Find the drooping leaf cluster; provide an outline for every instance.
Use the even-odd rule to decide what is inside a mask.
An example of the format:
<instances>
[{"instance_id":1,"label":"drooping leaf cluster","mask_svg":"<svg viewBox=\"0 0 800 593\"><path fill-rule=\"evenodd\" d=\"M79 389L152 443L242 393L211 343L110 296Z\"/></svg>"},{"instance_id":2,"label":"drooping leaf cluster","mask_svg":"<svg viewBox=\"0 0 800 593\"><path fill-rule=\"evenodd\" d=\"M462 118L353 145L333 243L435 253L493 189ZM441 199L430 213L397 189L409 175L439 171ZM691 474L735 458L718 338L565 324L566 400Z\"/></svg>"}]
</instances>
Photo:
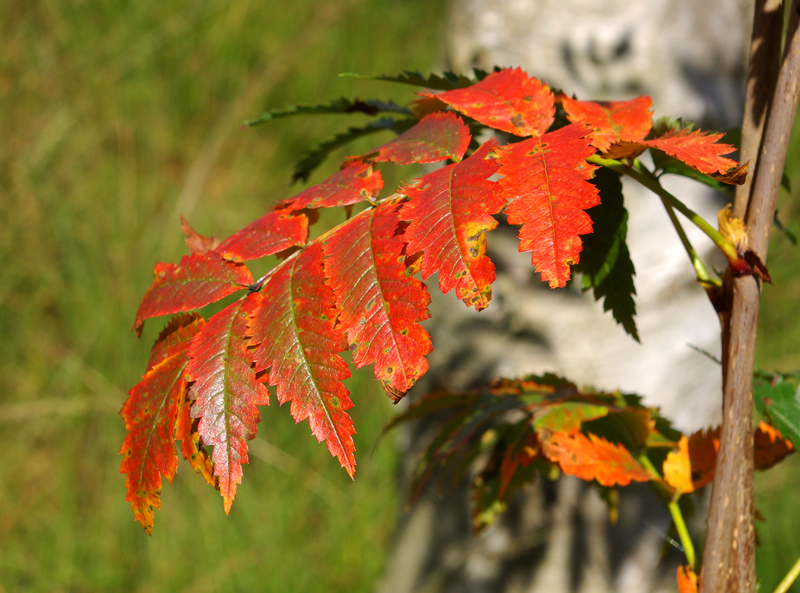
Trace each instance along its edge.
<instances>
[{"instance_id":1,"label":"drooping leaf cluster","mask_svg":"<svg viewBox=\"0 0 800 593\"><path fill-rule=\"evenodd\" d=\"M667 500L675 500L712 482L719 446L719 429L700 431L688 436L681 434L653 409L644 406L639 397L618 392L610 393L579 387L562 377L547 375L493 382L485 387L464 393L441 392L425 396L392 421L388 428L434 413L445 414L446 418L428 446L411 487L412 500L433 474L438 475L442 487L449 481L455 484L467 477L472 481L473 525L477 532L493 522L516 490L540 476L550 480L561 472L592 482L605 489L628 485L632 482L651 482ZM794 450L793 445L768 423L760 422L754 433L756 469L767 469Z\"/></svg>"},{"instance_id":2,"label":"drooping leaf cluster","mask_svg":"<svg viewBox=\"0 0 800 593\"><path fill-rule=\"evenodd\" d=\"M429 368L426 358L434 346L420 322L428 318L429 295L423 280L437 274L439 287L479 311L490 305L495 268L487 254L487 234L499 224L493 216L504 212L510 224L519 225L519 250L530 253L533 268L552 289L565 286L575 265L583 274L583 287L590 288L628 333L636 337L633 268L625 241L627 216L617 175L586 161L595 154L628 162L644 150L659 151L693 170L732 183L742 179L734 161L720 156L734 150L715 135L675 128L654 133L649 97L619 102L580 101L553 93L547 85L517 69L504 69L472 81L461 77L426 78L408 74L392 80L446 90L437 94L425 89L407 108L390 102L337 100L327 105L294 107L273 113L271 117L324 112L349 112L385 116L321 145L294 174L303 179L334 149L363 134L390 128L399 135L365 153L347 158L336 174L280 203L251 224L221 242L202 236L184 224L190 253L177 263L159 263L133 323L138 334L147 318L177 314L158 337L142 381L132 388L122 411L128 433L121 450L127 491L136 519L150 532L163 478L172 479L177 466L176 439L181 442L181 453L222 495L226 512L230 510L260 417L258 407L269 403L271 387L280 404L287 403L296 422L308 419L311 430L352 477L356 468L353 424L347 411L353 404L343 382L351 372L339 353L350 349L355 367L373 365L373 373L393 401L399 401ZM536 430L515 436L518 465L525 465L532 438L546 447L536 454L566 471L610 485L651 477L628 451L646 446L651 432L641 411L641 438L623 451L620 441L581 428L602 408L602 417L625 413L630 420L640 413L597 396L597 404L575 400L548 413L572 417L575 431L549 428L549 437ZM387 196L378 164L445 163L442 167L409 182ZM348 214L354 206L364 207L343 224L313 239L308 234L320 208L346 207ZM245 262L274 255L281 261L263 277L255 280ZM193 311L235 294L240 297L206 320ZM591 467L580 461L569 471L565 465L588 447L604 461ZM476 140L484 129L507 133L506 139ZM561 420L542 421L536 426L561 426Z\"/></svg>"}]
</instances>

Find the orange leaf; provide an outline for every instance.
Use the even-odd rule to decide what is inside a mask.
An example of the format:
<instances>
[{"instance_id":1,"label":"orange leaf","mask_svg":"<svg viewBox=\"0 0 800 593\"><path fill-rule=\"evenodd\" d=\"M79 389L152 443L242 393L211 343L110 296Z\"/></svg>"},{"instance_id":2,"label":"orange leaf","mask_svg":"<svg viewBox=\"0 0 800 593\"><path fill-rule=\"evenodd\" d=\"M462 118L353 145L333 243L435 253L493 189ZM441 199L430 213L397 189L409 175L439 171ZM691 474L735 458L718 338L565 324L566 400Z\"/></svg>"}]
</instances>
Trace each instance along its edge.
<instances>
[{"instance_id":1,"label":"orange leaf","mask_svg":"<svg viewBox=\"0 0 800 593\"><path fill-rule=\"evenodd\" d=\"M596 480L602 486L628 485L631 481L646 482L652 478L647 471L638 463L624 446L612 443L603 438L593 434L586 435L582 433L571 435L554 433L542 443L543 452L550 460L559 464L564 473L586 480Z\"/></svg>"},{"instance_id":2,"label":"orange leaf","mask_svg":"<svg viewBox=\"0 0 800 593\"><path fill-rule=\"evenodd\" d=\"M699 171L706 174L724 174L737 165L736 161L720 156L732 152L736 149L732 145L716 143L725 135L721 133L711 133L698 130L691 131L685 129L681 130L672 130L657 138L640 142L647 146L661 150L667 154L676 158Z\"/></svg>"},{"instance_id":3,"label":"orange leaf","mask_svg":"<svg viewBox=\"0 0 800 593\"><path fill-rule=\"evenodd\" d=\"M688 566L679 566L677 570L677 581L679 589L679 593L698 593L698 579L691 567L687 565Z\"/></svg>"},{"instance_id":4,"label":"orange leaf","mask_svg":"<svg viewBox=\"0 0 800 593\"><path fill-rule=\"evenodd\" d=\"M779 431L772 426L762 421L759 424L755 432L754 439L754 461L755 469L763 470L773 466L794 450L793 444L789 441L784 439Z\"/></svg>"},{"instance_id":5,"label":"orange leaf","mask_svg":"<svg viewBox=\"0 0 800 593\"><path fill-rule=\"evenodd\" d=\"M679 450L668 453L667 457L663 464L663 474L666 481L678 494L691 492L695 489L692 483L692 470L690 461L688 440L685 435L681 437L679 444Z\"/></svg>"},{"instance_id":6,"label":"orange leaf","mask_svg":"<svg viewBox=\"0 0 800 593\"><path fill-rule=\"evenodd\" d=\"M593 131L590 135L592 145L602 152L606 152L612 144L622 141L631 141L635 142L645 138L652 127L652 100L646 96L641 96L629 101L580 101L571 99L567 96L562 96L561 101L570 122L582 122L592 127Z\"/></svg>"},{"instance_id":7,"label":"orange leaf","mask_svg":"<svg viewBox=\"0 0 800 593\"><path fill-rule=\"evenodd\" d=\"M713 480L716 461L719 448L719 438L720 428L713 430L703 430L696 432L689 436L688 441L688 451L691 464L692 478L692 482L695 490L705 486Z\"/></svg>"}]
</instances>

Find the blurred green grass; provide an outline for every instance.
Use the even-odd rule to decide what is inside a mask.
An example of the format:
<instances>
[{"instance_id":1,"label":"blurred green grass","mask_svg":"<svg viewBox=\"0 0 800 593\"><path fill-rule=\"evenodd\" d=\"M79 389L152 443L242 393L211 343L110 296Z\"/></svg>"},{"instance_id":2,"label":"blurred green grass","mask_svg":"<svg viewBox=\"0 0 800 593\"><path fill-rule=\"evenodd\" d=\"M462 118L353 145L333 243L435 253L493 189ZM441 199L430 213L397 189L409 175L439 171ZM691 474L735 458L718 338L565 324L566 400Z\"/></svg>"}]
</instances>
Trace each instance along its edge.
<instances>
[{"instance_id":1,"label":"blurred green grass","mask_svg":"<svg viewBox=\"0 0 800 593\"><path fill-rule=\"evenodd\" d=\"M184 251L178 217L182 213L200 233L227 236L264 212L271 204L300 190L289 186L293 162L307 149L349 121L335 118L300 118L242 131L240 123L268 108L338 96L381 95L389 86L337 77L338 72L393 73L404 68L430 70L437 56L444 3L424 0L260 1L245 0L102 2L94 0L37 2L0 1L0 252L5 263L0 274L0 444L5 457L0 466L0 591L365 591L379 579L398 507L393 446L383 446L370 456L377 435L394 409L372 381L351 380L359 469L354 483L309 433L307 422L295 427L287 409L265 408L259 436L230 517L225 517L220 497L183 463L173 484L166 484L152 539L133 520L118 466L124 427L117 413L130 386L140 378L150 346L162 323L149 322L140 341L129 330L156 261L175 261Z\"/></svg>"},{"instance_id":2,"label":"blurred green grass","mask_svg":"<svg viewBox=\"0 0 800 593\"><path fill-rule=\"evenodd\" d=\"M0 4L0 254L0 447L5 455L0 467L0 591L366 591L380 578L399 500L394 484L395 458L390 445L370 450L392 409L373 382L351 379L360 468L354 484L310 435L306 423L296 428L285 409L265 407L259 437L230 517L225 517L220 498L182 463L174 483L166 486L152 539L134 522L118 470L124 429L117 413L130 386L139 379L160 321L149 322L141 341L128 331L139 301L150 280L154 261L175 261L184 250L177 217L183 213L200 233L226 235L246 225L273 203L298 191L287 183L297 156L346 123L338 118L297 118L242 132L237 126L263 109L339 96L403 96L404 89L336 77L339 72L394 73L404 69L431 69L442 32L443 2L371 0L256 2L245 0L102 2L97 0L34 2L6 0ZM800 367L800 329L794 309L800 290L796 250L778 235L769 261L777 285L766 288L759 348L760 366L788 370ZM787 489L798 485L796 459L759 480L759 508L773 520L760 530L765 551L774 543L786 557L775 570L785 570L800 552L800 540L781 517L794 511ZM781 200L783 222L800 220L796 201L786 194ZM772 552L758 556L761 568L777 557Z\"/></svg>"}]
</instances>

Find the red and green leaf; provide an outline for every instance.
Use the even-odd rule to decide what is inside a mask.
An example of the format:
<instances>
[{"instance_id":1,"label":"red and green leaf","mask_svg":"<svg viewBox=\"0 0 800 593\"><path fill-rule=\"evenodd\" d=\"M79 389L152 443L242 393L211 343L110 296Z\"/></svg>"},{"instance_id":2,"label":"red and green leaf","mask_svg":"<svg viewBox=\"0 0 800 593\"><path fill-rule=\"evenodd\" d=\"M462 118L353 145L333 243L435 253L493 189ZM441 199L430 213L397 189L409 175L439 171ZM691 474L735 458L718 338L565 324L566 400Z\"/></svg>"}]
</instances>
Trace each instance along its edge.
<instances>
[{"instance_id":1,"label":"red and green leaf","mask_svg":"<svg viewBox=\"0 0 800 593\"><path fill-rule=\"evenodd\" d=\"M190 360L186 368L185 379L190 382L195 401L190 416L200 419L198 431L204 445L214 447L212 455L214 474L219 479L219 489L224 501L225 512L229 512L242 476L242 464L248 462L248 449L246 441L255 437L260 416L257 406L269 404L269 392L257 378L252 361L252 351L248 349L246 334L248 319L257 302L255 295L251 294L230 305L212 317L192 342L189 352Z\"/></svg>"},{"instance_id":2,"label":"red and green leaf","mask_svg":"<svg viewBox=\"0 0 800 593\"><path fill-rule=\"evenodd\" d=\"M399 229L398 202L386 202L376 208L367 210L336 229L323 245L326 257L324 266L329 285L333 288L339 313L338 325L346 334L356 368L374 363L374 376L381 381L392 399L398 401L429 368L425 357L432 349L430 337L418 322L429 317L427 310L430 299L424 283L406 274L404 241Z\"/></svg>"},{"instance_id":3,"label":"red and green leaf","mask_svg":"<svg viewBox=\"0 0 800 593\"><path fill-rule=\"evenodd\" d=\"M279 404L291 401L291 414L297 423L308 417L312 434L321 442L326 442L328 448L352 477L355 470L354 443L352 437L355 431L347 410L353 405L342 381L351 375L347 366L337 353L347 349L345 334L335 323L334 292L323 280L323 251L320 243L312 243L304 251L280 264L271 274L255 297L258 304L251 317L250 328L251 344L256 345L254 358L258 372L268 371L269 384L276 386Z\"/></svg>"},{"instance_id":4,"label":"red and green leaf","mask_svg":"<svg viewBox=\"0 0 800 593\"><path fill-rule=\"evenodd\" d=\"M491 285L495 278L495 267L486 254L486 233L497 226L497 221L490 214L499 213L506 201L496 188L496 183L487 180L498 168L496 160L489 157L496 145L493 140L481 146L474 154L460 163L450 165L422 177L415 185L404 188L400 191L411 199L402 206L401 218L410 222L403 237L408 242L407 253L422 252L421 271L424 279L438 272L440 288L444 294L455 288L458 298L480 310L487 307L491 298Z\"/></svg>"},{"instance_id":5,"label":"red and green leaf","mask_svg":"<svg viewBox=\"0 0 800 593\"><path fill-rule=\"evenodd\" d=\"M626 141L637 142L644 139L652 128L652 100L646 96L641 96L629 101L578 101L563 94L561 101L570 122L587 124L593 129L589 136L592 145L602 152L606 152L612 144Z\"/></svg>"},{"instance_id":6,"label":"red and green leaf","mask_svg":"<svg viewBox=\"0 0 800 593\"><path fill-rule=\"evenodd\" d=\"M135 517L149 535L152 531L155 509L160 508L160 495L162 483L162 476L171 481L177 468L177 455L173 437L179 401L187 389L187 385L183 378L183 372L188 360L187 353L189 342L200 330L204 322L200 317L185 315L174 319L160 335L153 349L147 372L141 381L130 390L129 396L120 413L125 423L128 432L120 451L124 458L119 472L126 474L127 499L131 504Z\"/></svg>"},{"instance_id":7,"label":"red and green leaf","mask_svg":"<svg viewBox=\"0 0 800 593\"><path fill-rule=\"evenodd\" d=\"M288 210L282 209L277 209L269 212L229 238L216 248L217 253L227 260L238 262L247 261L275 254L292 247L305 245L308 235L308 219L303 215L298 215Z\"/></svg>"},{"instance_id":8,"label":"red and green leaf","mask_svg":"<svg viewBox=\"0 0 800 593\"><path fill-rule=\"evenodd\" d=\"M191 255L183 257L179 264L158 263L154 270L155 280L146 293L139 307L134 325L135 333L140 334L145 320L152 317L194 310L219 300L237 291L248 287L253 281L251 273L245 266L227 261L214 251L203 255Z\"/></svg>"},{"instance_id":9,"label":"red and green leaf","mask_svg":"<svg viewBox=\"0 0 800 593\"><path fill-rule=\"evenodd\" d=\"M564 473L586 480L596 480L601 486L627 486L631 481L646 482L652 478L645 469L624 446L612 443L601 437L591 434L587 435L580 433L573 435L555 433L542 443L543 452L551 461L559 464Z\"/></svg>"},{"instance_id":10,"label":"red and green leaf","mask_svg":"<svg viewBox=\"0 0 800 593\"><path fill-rule=\"evenodd\" d=\"M349 158L377 162L390 162L400 165L416 163L433 163L449 159L460 162L468 147L471 139L469 129L459 117L452 113L436 112L425 116L415 125L394 139L363 155Z\"/></svg>"},{"instance_id":11,"label":"red and green leaf","mask_svg":"<svg viewBox=\"0 0 800 593\"><path fill-rule=\"evenodd\" d=\"M579 235L592 233L592 221L585 210L599 204L598 189L588 181L596 168L584 160L595 152L586 136L588 128L581 124L570 124L556 131L501 148L501 165L500 174L504 176L499 182L504 195L511 201L506 210L509 223L522 225L519 234L520 243L519 251L532 251L532 263L551 288L563 287L570 278L570 265L579 263L582 244Z\"/></svg>"},{"instance_id":12,"label":"red and green leaf","mask_svg":"<svg viewBox=\"0 0 800 593\"><path fill-rule=\"evenodd\" d=\"M535 78L529 77L520 69L505 69L489 75L480 82L463 89L456 89L433 95L428 92L420 93L424 96L433 96L463 114L481 123L496 129L520 136L538 136L544 134L554 121L555 107L555 98L548 86Z\"/></svg>"}]
</instances>

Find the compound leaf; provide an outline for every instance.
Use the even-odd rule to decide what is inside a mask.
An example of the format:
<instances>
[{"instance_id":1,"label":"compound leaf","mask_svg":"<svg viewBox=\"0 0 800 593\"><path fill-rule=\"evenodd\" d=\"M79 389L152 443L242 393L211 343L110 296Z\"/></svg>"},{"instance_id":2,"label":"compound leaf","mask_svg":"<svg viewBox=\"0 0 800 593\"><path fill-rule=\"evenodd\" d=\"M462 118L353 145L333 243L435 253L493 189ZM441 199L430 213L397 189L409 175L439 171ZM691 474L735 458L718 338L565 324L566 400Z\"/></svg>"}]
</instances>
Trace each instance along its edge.
<instances>
[{"instance_id":1,"label":"compound leaf","mask_svg":"<svg viewBox=\"0 0 800 593\"><path fill-rule=\"evenodd\" d=\"M583 211L600 203L597 187L588 182L596 168L584 160L595 152L585 135L589 129L582 124L569 124L559 130L502 147L500 174L504 176L499 182L506 197L511 201L506 210L509 223L522 225L518 236L520 240L519 251L532 251L532 263L544 281L548 281L551 288L563 287L570 278L570 265L579 262L582 243L579 235L592 233L592 219Z\"/></svg>"},{"instance_id":2,"label":"compound leaf","mask_svg":"<svg viewBox=\"0 0 800 593\"><path fill-rule=\"evenodd\" d=\"M326 277L334 292L339 313L338 325L345 333L357 368L373 363L375 377L381 381L390 396L396 403L429 368L425 356L432 350L430 337L418 322L429 317L427 309L430 299L424 283L406 274L405 257L405 244L399 230L398 212L400 207L397 202L385 202L376 208L367 210L337 228L324 243Z\"/></svg>"},{"instance_id":3,"label":"compound leaf","mask_svg":"<svg viewBox=\"0 0 800 593\"><path fill-rule=\"evenodd\" d=\"M486 254L486 233L497 226L497 221L489 215L500 212L506 201L496 188L496 183L487 180L498 168L497 162L489 156L495 148L495 140L490 140L464 161L440 169L422 177L415 185L404 188L400 191L411 199L402 206L401 218L411 222L404 234L409 255L422 251L421 271L424 279L438 271L440 288L444 294L455 288L458 298L479 310L486 308L491 298L491 285L495 278L494 265Z\"/></svg>"},{"instance_id":4,"label":"compound leaf","mask_svg":"<svg viewBox=\"0 0 800 593\"><path fill-rule=\"evenodd\" d=\"M268 371L269 384L277 387L277 395L280 405L291 400L291 414L297 423L308 417L312 434L321 442L325 441L329 450L352 477L355 470L354 443L352 437L355 431L347 411L353 404L342 381L350 376L349 368L337 353L347 349L345 334L335 323L334 292L324 281L322 246L314 241L303 251L280 264L265 282L261 292L254 295L258 303L250 319L251 344L255 345L254 358L258 372Z\"/></svg>"},{"instance_id":5,"label":"compound leaf","mask_svg":"<svg viewBox=\"0 0 800 593\"><path fill-rule=\"evenodd\" d=\"M242 478L242 464L248 462L248 449L246 441L255 437L260 416L257 405L269 405L269 393L265 386L257 379L246 337L247 322L257 300L252 293L246 297L230 305L212 317L193 340L189 350L190 360L186 368L185 379L193 383L191 390L195 400L191 410L191 417L199 419L198 433L205 445L214 447L212 455L214 474L219 479L219 489L224 501L225 513L229 513L238 485Z\"/></svg>"}]
</instances>

